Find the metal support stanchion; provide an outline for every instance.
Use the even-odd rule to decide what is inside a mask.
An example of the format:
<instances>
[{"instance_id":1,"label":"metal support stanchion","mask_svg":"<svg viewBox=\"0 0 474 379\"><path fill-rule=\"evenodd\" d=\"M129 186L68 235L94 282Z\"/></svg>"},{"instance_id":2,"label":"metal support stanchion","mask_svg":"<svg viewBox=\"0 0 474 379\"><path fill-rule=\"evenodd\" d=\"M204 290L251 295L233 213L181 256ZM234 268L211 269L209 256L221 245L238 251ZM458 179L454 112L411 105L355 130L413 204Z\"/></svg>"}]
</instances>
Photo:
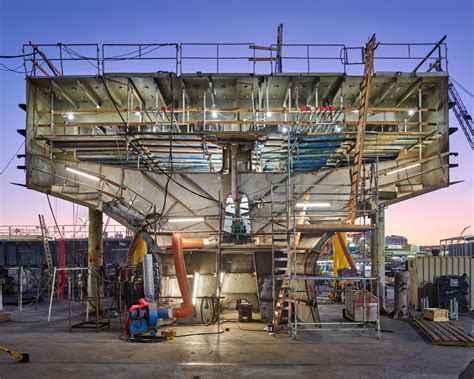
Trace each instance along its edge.
<instances>
[{"instance_id":1,"label":"metal support stanchion","mask_svg":"<svg viewBox=\"0 0 474 379\"><path fill-rule=\"evenodd\" d=\"M55 267L54 266L53 273L53 279L51 285L51 289L49 306L48 313L48 322L50 322L52 307L53 298L54 294L54 289L56 277L57 268Z\"/></svg>"},{"instance_id":2,"label":"metal support stanchion","mask_svg":"<svg viewBox=\"0 0 474 379\"><path fill-rule=\"evenodd\" d=\"M19 306L19 311L22 312L22 308L23 298L22 299L23 291L23 266L20 266L19 271L19 292L18 296Z\"/></svg>"}]
</instances>

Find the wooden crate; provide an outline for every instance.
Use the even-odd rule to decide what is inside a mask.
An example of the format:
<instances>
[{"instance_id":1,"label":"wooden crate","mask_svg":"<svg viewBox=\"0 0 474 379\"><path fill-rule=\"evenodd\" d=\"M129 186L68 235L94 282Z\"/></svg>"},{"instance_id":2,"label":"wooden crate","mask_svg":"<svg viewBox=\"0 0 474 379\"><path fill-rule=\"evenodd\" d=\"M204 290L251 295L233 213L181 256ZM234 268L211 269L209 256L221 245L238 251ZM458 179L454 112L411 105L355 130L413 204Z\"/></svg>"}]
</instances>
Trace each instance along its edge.
<instances>
[{"instance_id":1,"label":"wooden crate","mask_svg":"<svg viewBox=\"0 0 474 379\"><path fill-rule=\"evenodd\" d=\"M425 308L423 311L423 318L434 321L435 322L445 322L449 321L448 315L448 311L447 309L435 308Z\"/></svg>"}]
</instances>

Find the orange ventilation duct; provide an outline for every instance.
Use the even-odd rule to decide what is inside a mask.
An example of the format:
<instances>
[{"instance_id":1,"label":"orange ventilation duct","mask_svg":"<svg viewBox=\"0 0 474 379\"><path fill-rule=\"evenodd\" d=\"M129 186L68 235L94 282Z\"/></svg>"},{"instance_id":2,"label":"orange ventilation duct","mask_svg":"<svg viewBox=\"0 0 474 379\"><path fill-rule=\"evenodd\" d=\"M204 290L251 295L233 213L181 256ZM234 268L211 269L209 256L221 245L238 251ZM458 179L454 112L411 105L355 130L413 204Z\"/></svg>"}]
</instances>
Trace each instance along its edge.
<instances>
[{"instance_id":1,"label":"orange ventilation duct","mask_svg":"<svg viewBox=\"0 0 474 379\"><path fill-rule=\"evenodd\" d=\"M194 247L196 248L204 246L204 240L189 240L183 239L180 233L173 233L172 238L172 247L174 264L179 287L183 301L181 307L172 309L172 314L173 318L184 318L189 316L193 313L194 307L192 303L192 298L187 279L185 262L184 259L183 248L187 247L190 248Z\"/></svg>"}]
</instances>

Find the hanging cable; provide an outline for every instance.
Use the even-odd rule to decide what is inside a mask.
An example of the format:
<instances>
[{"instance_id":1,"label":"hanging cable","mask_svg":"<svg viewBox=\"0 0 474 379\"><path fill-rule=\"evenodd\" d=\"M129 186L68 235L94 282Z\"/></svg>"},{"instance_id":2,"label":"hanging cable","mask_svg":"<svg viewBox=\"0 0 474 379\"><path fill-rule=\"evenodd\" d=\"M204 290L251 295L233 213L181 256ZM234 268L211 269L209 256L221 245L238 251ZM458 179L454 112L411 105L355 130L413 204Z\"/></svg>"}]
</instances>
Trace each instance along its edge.
<instances>
[{"instance_id":1,"label":"hanging cable","mask_svg":"<svg viewBox=\"0 0 474 379\"><path fill-rule=\"evenodd\" d=\"M12 55L0 55L0 59L8 59L23 58L25 57L34 55L34 53L27 53L29 54Z\"/></svg>"},{"instance_id":2,"label":"hanging cable","mask_svg":"<svg viewBox=\"0 0 474 379\"><path fill-rule=\"evenodd\" d=\"M156 46L153 49L153 45L147 45L144 47L140 49L135 50L128 53L126 53L114 56L108 57L105 59L123 60L139 58L139 57L144 56L164 46L166 46L170 44L166 44L162 45ZM141 53L134 56L130 57L128 56L130 55L135 54L137 53ZM152 48L151 50L146 50L150 48ZM122 59L117 59L119 58L124 58Z\"/></svg>"},{"instance_id":3,"label":"hanging cable","mask_svg":"<svg viewBox=\"0 0 474 379\"><path fill-rule=\"evenodd\" d=\"M173 142L172 135L172 130L174 123L174 99L173 78L170 72L170 81L171 103L171 114L169 130L169 148L168 165L170 172L170 176L168 176L165 186L164 197L162 209L160 215L163 216L165 211L167 200L169 183L172 177L174 169L173 162L173 155L172 148Z\"/></svg>"},{"instance_id":4,"label":"hanging cable","mask_svg":"<svg viewBox=\"0 0 474 379\"><path fill-rule=\"evenodd\" d=\"M4 173L8 168L11 163L14 159L22 147L24 146L26 138L25 139L20 145L16 151L12 156L8 162L5 166L0 173L0 176L4 174Z\"/></svg>"},{"instance_id":5,"label":"hanging cable","mask_svg":"<svg viewBox=\"0 0 474 379\"><path fill-rule=\"evenodd\" d=\"M19 74L24 74L24 71L19 71L17 70L23 67L23 63L19 65L19 66L15 68L11 68L1 63L0 64L0 70L2 71L11 72Z\"/></svg>"},{"instance_id":6,"label":"hanging cable","mask_svg":"<svg viewBox=\"0 0 474 379\"><path fill-rule=\"evenodd\" d=\"M474 94L471 92L460 83L451 75L450 74L450 78L453 82L455 84L469 96L472 98L474 98Z\"/></svg>"},{"instance_id":7,"label":"hanging cable","mask_svg":"<svg viewBox=\"0 0 474 379\"><path fill-rule=\"evenodd\" d=\"M95 58L89 58L78 53L72 49L65 45L60 44L62 45L61 46L69 55L72 59L74 59L72 55L87 61L91 66L99 71L99 67L91 62L92 61L97 61L97 59Z\"/></svg>"}]
</instances>

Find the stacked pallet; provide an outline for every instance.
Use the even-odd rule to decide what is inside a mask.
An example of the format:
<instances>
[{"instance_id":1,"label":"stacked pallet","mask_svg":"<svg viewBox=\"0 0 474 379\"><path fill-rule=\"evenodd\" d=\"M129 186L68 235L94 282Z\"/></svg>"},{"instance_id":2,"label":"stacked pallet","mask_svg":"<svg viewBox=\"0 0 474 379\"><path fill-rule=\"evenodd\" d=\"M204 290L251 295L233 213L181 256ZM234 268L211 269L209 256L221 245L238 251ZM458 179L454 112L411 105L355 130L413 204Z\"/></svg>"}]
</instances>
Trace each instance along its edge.
<instances>
[{"instance_id":1,"label":"stacked pallet","mask_svg":"<svg viewBox=\"0 0 474 379\"><path fill-rule=\"evenodd\" d=\"M413 318L412 322L414 326L425 334L435 345L448 346L459 346L474 347L474 338L472 337L465 331L450 322L437 322L426 320L420 320Z\"/></svg>"}]
</instances>

